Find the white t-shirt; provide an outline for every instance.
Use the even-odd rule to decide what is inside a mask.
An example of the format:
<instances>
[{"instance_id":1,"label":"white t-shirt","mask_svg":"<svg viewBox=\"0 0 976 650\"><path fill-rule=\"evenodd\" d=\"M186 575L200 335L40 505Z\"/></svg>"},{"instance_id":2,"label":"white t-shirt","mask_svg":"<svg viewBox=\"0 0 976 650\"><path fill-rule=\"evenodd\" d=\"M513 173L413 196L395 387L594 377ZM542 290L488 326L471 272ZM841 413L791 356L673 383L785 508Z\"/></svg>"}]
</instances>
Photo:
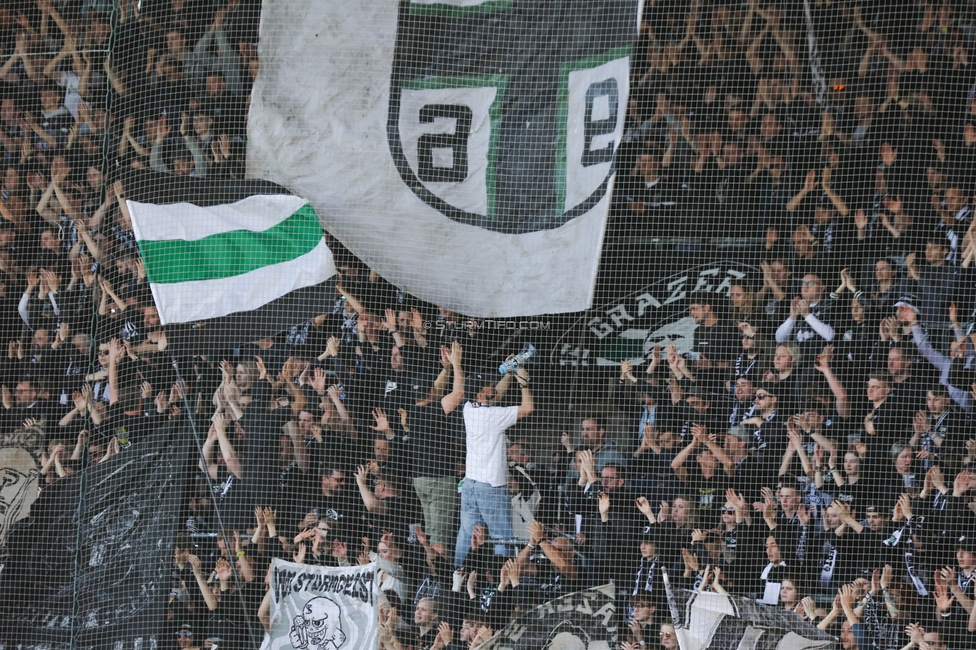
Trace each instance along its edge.
<instances>
[{"instance_id":1,"label":"white t-shirt","mask_svg":"<svg viewBox=\"0 0 976 650\"><path fill-rule=\"evenodd\" d=\"M78 120L78 103L83 99L79 93L78 88L80 84L80 78L74 72L62 71L59 78L58 85L65 89L65 95L63 104L69 111L76 121Z\"/></svg>"},{"instance_id":2,"label":"white t-shirt","mask_svg":"<svg viewBox=\"0 0 976 650\"><path fill-rule=\"evenodd\" d=\"M463 411L466 433L466 479L487 483L494 487L507 486L507 470L508 472L504 431L516 423L519 406L505 407L484 406L468 402L464 406Z\"/></svg>"}]
</instances>

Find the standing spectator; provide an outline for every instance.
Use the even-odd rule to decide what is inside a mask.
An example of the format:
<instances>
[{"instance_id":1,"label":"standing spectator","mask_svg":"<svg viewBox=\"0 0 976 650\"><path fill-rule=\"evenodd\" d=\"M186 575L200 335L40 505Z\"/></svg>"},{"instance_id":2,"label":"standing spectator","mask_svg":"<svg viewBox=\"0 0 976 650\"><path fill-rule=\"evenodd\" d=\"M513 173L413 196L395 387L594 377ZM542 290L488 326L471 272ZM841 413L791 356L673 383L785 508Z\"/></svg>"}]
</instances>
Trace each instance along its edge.
<instances>
[{"instance_id":1,"label":"standing spectator","mask_svg":"<svg viewBox=\"0 0 976 650\"><path fill-rule=\"evenodd\" d=\"M819 276L810 272L802 277L800 295L793 298L790 308L790 316L777 328L775 337L778 344L794 340L806 361L812 358L816 350L821 349L824 341L829 342L833 340L835 332L831 324L832 318L829 302L824 300L824 286Z\"/></svg>"},{"instance_id":2,"label":"standing spectator","mask_svg":"<svg viewBox=\"0 0 976 650\"><path fill-rule=\"evenodd\" d=\"M695 369L704 371L712 369L724 371L729 370L736 347L737 333L727 319L720 317L713 304L716 299L715 293L697 292L690 296L689 312L697 327L694 335L693 354L688 355Z\"/></svg>"},{"instance_id":3,"label":"standing spectator","mask_svg":"<svg viewBox=\"0 0 976 650\"><path fill-rule=\"evenodd\" d=\"M489 401L495 394L495 385L486 385L480 389L474 402L466 402L463 410L466 434L465 476L461 489L461 522L456 544L454 561L455 567L461 567L470 549L470 539L476 525L487 525L490 536L496 541L494 554L504 556L508 554L504 542L512 538L511 509L507 486L507 467L504 431L520 420L531 415L534 409L533 396L528 386L529 380L527 370L522 365L514 375L521 389L522 401L519 406L505 407L491 406Z\"/></svg>"}]
</instances>

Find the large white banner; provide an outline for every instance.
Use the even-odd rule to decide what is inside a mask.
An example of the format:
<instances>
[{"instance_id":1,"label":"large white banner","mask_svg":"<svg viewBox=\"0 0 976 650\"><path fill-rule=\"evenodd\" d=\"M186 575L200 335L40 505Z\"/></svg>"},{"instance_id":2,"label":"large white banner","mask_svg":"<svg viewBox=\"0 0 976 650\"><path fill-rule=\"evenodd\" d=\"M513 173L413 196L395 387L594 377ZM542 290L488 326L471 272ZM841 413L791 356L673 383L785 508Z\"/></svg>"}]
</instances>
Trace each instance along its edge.
<instances>
[{"instance_id":1,"label":"large white banner","mask_svg":"<svg viewBox=\"0 0 976 650\"><path fill-rule=\"evenodd\" d=\"M261 68L253 90L249 117L248 175L277 182L311 201L325 228L372 268L407 292L451 310L478 317L510 317L581 310L590 307L614 177L614 158L622 136L628 96L630 46L636 35L638 2L593 3L586 0L514 3L510 0L381 0L365 3L348 0L264 0L262 10L260 48Z\"/></svg>"},{"instance_id":2,"label":"large white banner","mask_svg":"<svg viewBox=\"0 0 976 650\"><path fill-rule=\"evenodd\" d=\"M271 626L269 650L292 648L300 650L372 650L378 648L378 625L377 606L378 588L376 563L346 568L321 567L294 563L276 559L272 563L272 577Z\"/></svg>"},{"instance_id":3,"label":"large white banner","mask_svg":"<svg viewBox=\"0 0 976 650\"><path fill-rule=\"evenodd\" d=\"M682 590L677 593L677 602L671 601L676 634L681 650L723 650L732 648L738 650L839 650L839 645L834 637L803 620L796 614L782 607L763 605L751 600L724 594Z\"/></svg>"}]
</instances>

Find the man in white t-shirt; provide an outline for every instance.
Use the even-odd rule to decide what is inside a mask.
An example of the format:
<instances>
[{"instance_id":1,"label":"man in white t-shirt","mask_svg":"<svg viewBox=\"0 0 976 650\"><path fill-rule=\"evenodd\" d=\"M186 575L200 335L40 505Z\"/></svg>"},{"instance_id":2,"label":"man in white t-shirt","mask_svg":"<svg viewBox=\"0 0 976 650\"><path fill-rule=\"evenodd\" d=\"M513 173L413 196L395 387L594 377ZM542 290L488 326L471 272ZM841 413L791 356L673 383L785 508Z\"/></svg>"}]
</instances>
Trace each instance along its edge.
<instances>
[{"instance_id":1,"label":"man in white t-shirt","mask_svg":"<svg viewBox=\"0 0 976 650\"><path fill-rule=\"evenodd\" d=\"M461 490L460 529L458 535L454 560L455 566L461 567L471 547L471 537L475 527L480 524L486 526L491 537L498 542L512 538L511 503L507 488L508 469L504 431L533 412L535 402L529 389L527 372L523 366L516 371L515 378L521 387L522 401L519 406L505 407L492 406L507 387L511 374L502 379L498 386L488 385L480 389L474 402L464 403L463 412L466 434L466 471ZM495 555L508 555L503 543L496 543Z\"/></svg>"}]
</instances>

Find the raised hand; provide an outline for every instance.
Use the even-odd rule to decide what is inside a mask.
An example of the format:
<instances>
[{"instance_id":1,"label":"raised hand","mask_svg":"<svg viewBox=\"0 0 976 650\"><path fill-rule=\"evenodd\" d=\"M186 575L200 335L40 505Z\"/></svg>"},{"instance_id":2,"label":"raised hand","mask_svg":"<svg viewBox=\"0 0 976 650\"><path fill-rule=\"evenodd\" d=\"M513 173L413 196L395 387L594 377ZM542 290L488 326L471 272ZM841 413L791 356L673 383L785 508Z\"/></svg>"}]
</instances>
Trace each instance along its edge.
<instances>
[{"instance_id":1,"label":"raised hand","mask_svg":"<svg viewBox=\"0 0 976 650\"><path fill-rule=\"evenodd\" d=\"M298 564L303 564L307 551L308 547L306 543L303 541L297 545L297 549L293 553L293 561Z\"/></svg>"},{"instance_id":2,"label":"raised hand","mask_svg":"<svg viewBox=\"0 0 976 650\"><path fill-rule=\"evenodd\" d=\"M640 512L650 519L653 518L652 506L646 497L642 496L637 498L635 502L636 506Z\"/></svg>"},{"instance_id":3,"label":"raised hand","mask_svg":"<svg viewBox=\"0 0 976 650\"><path fill-rule=\"evenodd\" d=\"M471 545L471 550L472 552L478 549L485 541L485 528L479 524L475 526L472 532Z\"/></svg>"},{"instance_id":4,"label":"raised hand","mask_svg":"<svg viewBox=\"0 0 976 650\"><path fill-rule=\"evenodd\" d=\"M950 596L948 587L950 571L954 578L955 572L949 566L935 572L934 580L935 584L935 601L938 612L943 613L950 610L955 599L955 596Z\"/></svg>"},{"instance_id":5,"label":"raised hand","mask_svg":"<svg viewBox=\"0 0 976 650\"><path fill-rule=\"evenodd\" d=\"M635 381L633 374L633 365L629 360L624 360L620 362L621 375L621 379L626 380Z\"/></svg>"},{"instance_id":6,"label":"raised hand","mask_svg":"<svg viewBox=\"0 0 976 650\"><path fill-rule=\"evenodd\" d=\"M748 507L745 497L741 493L737 493L730 487L726 492L726 498L732 505L736 511L744 514Z\"/></svg>"},{"instance_id":7,"label":"raised hand","mask_svg":"<svg viewBox=\"0 0 976 650\"><path fill-rule=\"evenodd\" d=\"M355 479L357 483L362 486L365 486L368 479L369 473L366 466L361 465L356 468L355 474Z\"/></svg>"},{"instance_id":8,"label":"raised hand","mask_svg":"<svg viewBox=\"0 0 976 650\"><path fill-rule=\"evenodd\" d=\"M385 432L390 430L389 422L384 410L378 407L373 409L372 416L377 425L370 428L378 432Z\"/></svg>"},{"instance_id":9,"label":"raised hand","mask_svg":"<svg viewBox=\"0 0 976 650\"><path fill-rule=\"evenodd\" d=\"M457 341L452 342L449 358L450 363L455 367L461 364L463 357L463 346Z\"/></svg>"},{"instance_id":10,"label":"raised hand","mask_svg":"<svg viewBox=\"0 0 976 650\"><path fill-rule=\"evenodd\" d=\"M802 303L802 298L798 297L794 297L791 301L790 306L790 311L789 315L791 319L796 320L798 319L800 312L799 305L801 301Z\"/></svg>"},{"instance_id":11,"label":"raised hand","mask_svg":"<svg viewBox=\"0 0 976 650\"><path fill-rule=\"evenodd\" d=\"M529 544L535 547L545 539L545 530L543 524L537 520L528 523L527 528L530 537Z\"/></svg>"},{"instance_id":12,"label":"raised hand","mask_svg":"<svg viewBox=\"0 0 976 650\"><path fill-rule=\"evenodd\" d=\"M907 625L905 629L905 632L912 642L918 645L923 642L924 638L925 630L918 622Z\"/></svg>"},{"instance_id":13,"label":"raised hand","mask_svg":"<svg viewBox=\"0 0 976 650\"><path fill-rule=\"evenodd\" d=\"M804 597L801 601L798 607L802 607L803 615L812 621L816 616L816 605L814 601L811 597Z\"/></svg>"},{"instance_id":14,"label":"raised hand","mask_svg":"<svg viewBox=\"0 0 976 650\"><path fill-rule=\"evenodd\" d=\"M593 451L588 449L580 452L580 472L590 483L594 483L598 481L595 471L595 463Z\"/></svg>"},{"instance_id":15,"label":"raised hand","mask_svg":"<svg viewBox=\"0 0 976 650\"><path fill-rule=\"evenodd\" d=\"M431 650L442 650L450 645L453 639L453 630L449 624L445 621L442 621L438 627L438 632L432 645L431 646Z\"/></svg>"},{"instance_id":16,"label":"raised hand","mask_svg":"<svg viewBox=\"0 0 976 650\"><path fill-rule=\"evenodd\" d=\"M647 371L652 372L653 367L660 363L661 359L661 345L656 345L652 348L651 357L651 363L648 367Z\"/></svg>"},{"instance_id":17,"label":"raised hand","mask_svg":"<svg viewBox=\"0 0 976 650\"><path fill-rule=\"evenodd\" d=\"M217 559L214 571L221 582L229 581L232 575L232 570L229 562L222 557Z\"/></svg>"},{"instance_id":18,"label":"raised hand","mask_svg":"<svg viewBox=\"0 0 976 650\"><path fill-rule=\"evenodd\" d=\"M658 522L662 522L668 520L670 513L670 507L667 501L660 501L659 504L659 509L657 515Z\"/></svg>"},{"instance_id":19,"label":"raised hand","mask_svg":"<svg viewBox=\"0 0 976 650\"><path fill-rule=\"evenodd\" d=\"M953 496L960 497L973 487L976 483L976 473L970 470L964 470L959 472L953 482Z\"/></svg>"},{"instance_id":20,"label":"raised hand","mask_svg":"<svg viewBox=\"0 0 976 650\"><path fill-rule=\"evenodd\" d=\"M395 332L397 328L396 312L392 308L387 308L384 313L385 317L381 322L381 327L391 332Z\"/></svg>"},{"instance_id":21,"label":"raised hand","mask_svg":"<svg viewBox=\"0 0 976 650\"><path fill-rule=\"evenodd\" d=\"M310 384L313 390L320 394L326 391L327 376L323 368L316 367L313 372Z\"/></svg>"},{"instance_id":22,"label":"raised hand","mask_svg":"<svg viewBox=\"0 0 976 650\"><path fill-rule=\"evenodd\" d=\"M832 359L834 348L834 344L829 344L823 348L820 354L816 357L815 368L822 373L829 370L829 365Z\"/></svg>"},{"instance_id":23,"label":"raised hand","mask_svg":"<svg viewBox=\"0 0 976 650\"><path fill-rule=\"evenodd\" d=\"M693 424L691 428L691 432L695 441L704 444L709 440L709 435L707 430L704 426L697 424Z\"/></svg>"}]
</instances>

